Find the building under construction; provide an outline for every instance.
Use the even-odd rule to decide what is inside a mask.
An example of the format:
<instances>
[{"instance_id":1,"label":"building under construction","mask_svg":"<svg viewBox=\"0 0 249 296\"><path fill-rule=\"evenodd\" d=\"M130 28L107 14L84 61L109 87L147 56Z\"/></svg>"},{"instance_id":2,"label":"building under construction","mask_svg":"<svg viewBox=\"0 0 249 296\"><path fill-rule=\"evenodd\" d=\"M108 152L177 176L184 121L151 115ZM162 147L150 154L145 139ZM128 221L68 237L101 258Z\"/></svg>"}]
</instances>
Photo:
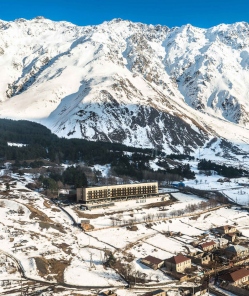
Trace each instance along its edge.
<instances>
[{"instance_id":1,"label":"building under construction","mask_svg":"<svg viewBox=\"0 0 249 296\"><path fill-rule=\"evenodd\" d=\"M101 201L108 201L120 199L137 198L145 197L149 196L158 195L158 182L150 182L152 183L147 183L125 184L119 185L103 186L97 187L81 188L77 188L76 195L77 193L77 202L90 203Z\"/></svg>"}]
</instances>

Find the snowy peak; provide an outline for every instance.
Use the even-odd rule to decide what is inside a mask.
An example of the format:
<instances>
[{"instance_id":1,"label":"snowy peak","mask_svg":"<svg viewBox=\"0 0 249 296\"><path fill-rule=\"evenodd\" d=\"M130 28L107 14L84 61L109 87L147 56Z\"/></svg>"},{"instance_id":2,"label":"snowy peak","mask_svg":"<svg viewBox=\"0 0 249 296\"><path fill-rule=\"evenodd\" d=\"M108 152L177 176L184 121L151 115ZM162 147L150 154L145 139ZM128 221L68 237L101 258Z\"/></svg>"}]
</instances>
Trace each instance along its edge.
<instances>
[{"instance_id":1,"label":"snowy peak","mask_svg":"<svg viewBox=\"0 0 249 296\"><path fill-rule=\"evenodd\" d=\"M42 123L61 136L120 142L130 145L150 147L156 146L166 150L178 152L193 150L205 144L213 137L220 137L236 143L249 143L245 132L249 126L249 104L248 99L249 87L247 82L249 78L249 27L247 23L224 24L208 29L202 29L187 25L170 29L165 26L155 26L118 19L95 26L78 27L68 22L56 22L40 17L29 20L19 19L12 22L0 21L0 59L2 75L0 87L0 117L30 119ZM229 136L225 130L228 126L231 131Z\"/></svg>"}]
</instances>

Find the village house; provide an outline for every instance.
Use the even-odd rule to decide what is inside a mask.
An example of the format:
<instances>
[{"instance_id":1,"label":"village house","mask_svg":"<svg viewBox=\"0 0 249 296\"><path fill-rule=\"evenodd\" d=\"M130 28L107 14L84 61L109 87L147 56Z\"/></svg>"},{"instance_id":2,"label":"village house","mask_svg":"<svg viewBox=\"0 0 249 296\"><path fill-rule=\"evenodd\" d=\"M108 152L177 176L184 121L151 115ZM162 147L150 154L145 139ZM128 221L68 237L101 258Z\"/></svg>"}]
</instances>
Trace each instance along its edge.
<instances>
[{"instance_id":1,"label":"village house","mask_svg":"<svg viewBox=\"0 0 249 296\"><path fill-rule=\"evenodd\" d=\"M244 284L249 281L249 270L245 268L241 268L243 269L239 269L239 270L224 274L220 276L219 275L219 279L228 283L232 284L236 286L238 286L242 284Z\"/></svg>"},{"instance_id":2,"label":"village house","mask_svg":"<svg viewBox=\"0 0 249 296\"><path fill-rule=\"evenodd\" d=\"M170 271L175 271L181 273L183 273L184 272L186 268L191 268L191 259L186 257L182 255L176 255L178 256L174 256L165 260L165 267Z\"/></svg>"},{"instance_id":3,"label":"village house","mask_svg":"<svg viewBox=\"0 0 249 296\"><path fill-rule=\"evenodd\" d=\"M199 248L200 248L205 252L211 251L216 248L217 244L213 241L208 241L210 242L205 242L201 244L199 244Z\"/></svg>"},{"instance_id":4,"label":"village house","mask_svg":"<svg viewBox=\"0 0 249 296\"><path fill-rule=\"evenodd\" d=\"M235 232L233 233L228 233L224 235L224 238L228 240L230 242L234 242L237 236Z\"/></svg>"},{"instance_id":5,"label":"village house","mask_svg":"<svg viewBox=\"0 0 249 296\"><path fill-rule=\"evenodd\" d=\"M157 258L149 255L149 256L146 257L142 259L140 259L140 262L145 265L155 270L159 269L160 268L164 265L164 260L160 259Z\"/></svg>"},{"instance_id":6,"label":"village house","mask_svg":"<svg viewBox=\"0 0 249 296\"><path fill-rule=\"evenodd\" d=\"M179 289L181 294L179 295L187 296L191 295L195 296L206 295L207 291L208 291L208 287L206 283L202 284L202 285L192 288L193 287L189 288L190 287L181 288Z\"/></svg>"},{"instance_id":7,"label":"village house","mask_svg":"<svg viewBox=\"0 0 249 296\"><path fill-rule=\"evenodd\" d=\"M103 291L98 295L101 296L117 296L117 294L115 292L111 290L106 290L108 291Z\"/></svg>"},{"instance_id":8,"label":"village house","mask_svg":"<svg viewBox=\"0 0 249 296\"><path fill-rule=\"evenodd\" d=\"M227 246L229 241L227 239L220 237L222 238L217 238L218 244L217 244L219 248L223 248Z\"/></svg>"},{"instance_id":9,"label":"village house","mask_svg":"<svg viewBox=\"0 0 249 296\"><path fill-rule=\"evenodd\" d=\"M164 296L168 295L165 293L167 292L161 289L157 289L157 290L146 292L147 293L140 295L143 296Z\"/></svg>"},{"instance_id":10,"label":"village house","mask_svg":"<svg viewBox=\"0 0 249 296\"><path fill-rule=\"evenodd\" d=\"M241 258L249 255L248 248L238 245L231 245L229 246L225 249L225 253L228 258L240 257Z\"/></svg>"},{"instance_id":11,"label":"village house","mask_svg":"<svg viewBox=\"0 0 249 296\"><path fill-rule=\"evenodd\" d=\"M219 233L222 234L235 233L237 229L236 228L235 226L225 225L226 226L221 226L216 228L215 230Z\"/></svg>"},{"instance_id":12,"label":"village house","mask_svg":"<svg viewBox=\"0 0 249 296\"><path fill-rule=\"evenodd\" d=\"M196 256L191 257L192 262L198 265L208 264L212 261L214 257L212 253L204 252L200 252L195 255Z\"/></svg>"}]
</instances>

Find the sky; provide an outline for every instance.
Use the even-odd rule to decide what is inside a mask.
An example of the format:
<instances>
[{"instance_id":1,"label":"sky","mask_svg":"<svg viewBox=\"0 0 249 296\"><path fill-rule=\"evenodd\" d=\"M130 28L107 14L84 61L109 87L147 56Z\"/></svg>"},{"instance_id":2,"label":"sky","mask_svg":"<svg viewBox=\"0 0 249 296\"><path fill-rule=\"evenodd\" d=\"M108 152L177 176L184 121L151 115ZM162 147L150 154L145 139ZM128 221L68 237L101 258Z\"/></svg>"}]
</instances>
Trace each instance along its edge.
<instances>
[{"instance_id":1,"label":"sky","mask_svg":"<svg viewBox=\"0 0 249 296\"><path fill-rule=\"evenodd\" d=\"M165 25L169 27L179 26L187 24L203 28L208 28L223 23L231 23L243 21L249 22L249 0L0 0L0 19L7 21L12 21L19 18L31 19L37 16L41 16L56 21L68 21L80 26L91 25L96 25L114 18L118 18L149 24L158 24Z\"/></svg>"}]
</instances>

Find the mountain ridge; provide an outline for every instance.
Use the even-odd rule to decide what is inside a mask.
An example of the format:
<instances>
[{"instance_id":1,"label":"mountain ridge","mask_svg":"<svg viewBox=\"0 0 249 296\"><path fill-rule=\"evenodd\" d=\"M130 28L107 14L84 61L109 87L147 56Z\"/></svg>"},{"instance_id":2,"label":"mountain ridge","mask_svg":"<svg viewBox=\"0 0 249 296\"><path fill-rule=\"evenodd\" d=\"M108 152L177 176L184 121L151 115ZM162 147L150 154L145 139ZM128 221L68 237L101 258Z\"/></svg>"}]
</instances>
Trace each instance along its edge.
<instances>
[{"instance_id":1,"label":"mountain ridge","mask_svg":"<svg viewBox=\"0 0 249 296\"><path fill-rule=\"evenodd\" d=\"M188 25L171 28L159 25L150 25L117 19L94 26L79 27L67 22L55 22L39 17L28 21L21 19L11 22L0 22L0 61L4 78L0 86L0 118L29 119L43 124L62 137L81 137L86 139L118 142L133 146L154 147L167 151L191 153L208 144L214 137L232 143L244 151L248 151L249 136L245 135L249 126L249 102L247 97L249 90L246 82L249 77L249 25L244 22L227 25L222 24L208 29L201 29Z\"/></svg>"}]
</instances>

